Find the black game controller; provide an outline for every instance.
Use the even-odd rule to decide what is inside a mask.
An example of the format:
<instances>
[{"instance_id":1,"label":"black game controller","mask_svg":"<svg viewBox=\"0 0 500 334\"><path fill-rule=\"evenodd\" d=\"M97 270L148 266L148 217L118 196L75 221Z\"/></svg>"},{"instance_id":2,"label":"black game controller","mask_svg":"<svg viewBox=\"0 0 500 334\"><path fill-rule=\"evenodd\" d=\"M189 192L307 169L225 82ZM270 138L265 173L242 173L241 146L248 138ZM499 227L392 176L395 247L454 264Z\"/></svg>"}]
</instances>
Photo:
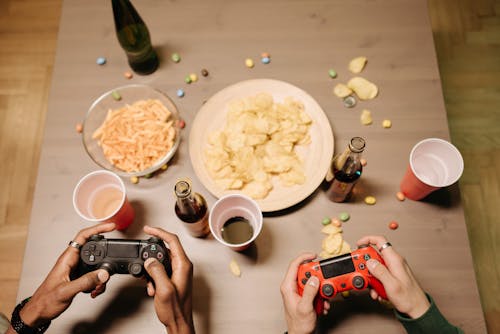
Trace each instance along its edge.
<instances>
[{"instance_id":1,"label":"black game controller","mask_svg":"<svg viewBox=\"0 0 500 334\"><path fill-rule=\"evenodd\" d=\"M168 276L170 277L172 272L170 262L169 251L161 239L154 237L144 240L108 239L101 235L93 235L82 247L80 251L80 259L79 264L73 276L77 278L89 272L99 269L104 269L108 271L110 275L117 274L130 274L136 277L140 277L147 276L144 266L144 262L151 257L155 258L164 265Z\"/></svg>"}]
</instances>

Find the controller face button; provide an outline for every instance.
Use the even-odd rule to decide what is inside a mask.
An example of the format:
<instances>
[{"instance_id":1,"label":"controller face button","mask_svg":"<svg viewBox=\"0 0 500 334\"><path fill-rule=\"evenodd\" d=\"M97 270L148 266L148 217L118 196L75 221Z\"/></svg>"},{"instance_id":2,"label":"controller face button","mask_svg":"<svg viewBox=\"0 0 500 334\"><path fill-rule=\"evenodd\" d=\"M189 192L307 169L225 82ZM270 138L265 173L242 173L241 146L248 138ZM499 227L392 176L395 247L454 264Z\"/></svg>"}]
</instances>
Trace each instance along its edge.
<instances>
[{"instance_id":1,"label":"controller face button","mask_svg":"<svg viewBox=\"0 0 500 334\"><path fill-rule=\"evenodd\" d=\"M360 276L357 276L353 278L352 282L353 286L357 289L362 289L364 287L365 283L364 279Z\"/></svg>"},{"instance_id":2,"label":"controller face button","mask_svg":"<svg viewBox=\"0 0 500 334\"><path fill-rule=\"evenodd\" d=\"M90 255L90 251L88 250L84 250L83 253L84 256L88 257Z\"/></svg>"},{"instance_id":3,"label":"controller face button","mask_svg":"<svg viewBox=\"0 0 500 334\"><path fill-rule=\"evenodd\" d=\"M322 288L322 291L325 296L330 297L334 294L334 290L333 286L329 284L324 284Z\"/></svg>"},{"instance_id":4,"label":"controller face button","mask_svg":"<svg viewBox=\"0 0 500 334\"><path fill-rule=\"evenodd\" d=\"M100 250L96 250L95 252L95 256L101 256L101 251Z\"/></svg>"},{"instance_id":5,"label":"controller face button","mask_svg":"<svg viewBox=\"0 0 500 334\"><path fill-rule=\"evenodd\" d=\"M307 279L305 278L304 277L301 281L304 286L307 282Z\"/></svg>"},{"instance_id":6,"label":"controller face button","mask_svg":"<svg viewBox=\"0 0 500 334\"><path fill-rule=\"evenodd\" d=\"M159 260L163 259L163 253L162 252L158 252L157 255L157 259Z\"/></svg>"},{"instance_id":7,"label":"controller face button","mask_svg":"<svg viewBox=\"0 0 500 334\"><path fill-rule=\"evenodd\" d=\"M365 264L364 263L360 263L358 267L359 267L360 270L364 270L365 268Z\"/></svg>"},{"instance_id":8,"label":"controller face button","mask_svg":"<svg viewBox=\"0 0 500 334\"><path fill-rule=\"evenodd\" d=\"M151 251L156 251L157 249L156 245L152 244L154 245L151 245L150 249L151 247Z\"/></svg>"},{"instance_id":9,"label":"controller face button","mask_svg":"<svg viewBox=\"0 0 500 334\"><path fill-rule=\"evenodd\" d=\"M370 255L369 254L365 254L364 256L364 260L366 261L370 259Z\"/></svg>"},{"instance_id":10,"label":"controller face button","mask_svg":"<svg viewBox=\"0 0 500 334\"><path fill-rule=\"evenodd\" d=\"M308 278L312 277L311 276L311 274L308 270L308 272L305 272L305 276Z\"/></svg>"},{"instance_id":11,"label":"controller face button","mask_svg":"<svg viewBox=\"0 0 500 334\"><path fill-rule=\"evenodd\" d=\"M144 252L142 256L143 258L144 259L150 258L149 257L149 253L148 252Z\"/></svg>"},{"instance_id":12,"label":"controller face button","mask_svg":"<svg viewBox=\"0 0 500 334\"><path fill-rule=\"evenodd\" d=\"M95 260L95 257L92 253L89 257L89 261L92 262L96 261Z\"/></svg>"}]
</instances>

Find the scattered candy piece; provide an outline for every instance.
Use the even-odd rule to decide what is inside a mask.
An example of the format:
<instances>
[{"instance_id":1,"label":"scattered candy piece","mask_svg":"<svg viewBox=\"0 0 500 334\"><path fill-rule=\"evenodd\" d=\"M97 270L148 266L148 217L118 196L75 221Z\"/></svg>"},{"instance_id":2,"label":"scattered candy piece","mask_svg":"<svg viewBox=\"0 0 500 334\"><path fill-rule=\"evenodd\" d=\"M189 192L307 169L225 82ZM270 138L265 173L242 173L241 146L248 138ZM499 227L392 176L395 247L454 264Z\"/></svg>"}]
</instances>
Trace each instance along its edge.
<instances>
[{"instance_id":1,"label":"scattered candy piece","mask_svg":"<svg viewBox=\"0 0 500 334\"><path fill-rule=\"evenodd\" d=\"M373 196L366 196L364 200L366 204L370 205L374 205L376 202L376 198Z\"/></svg>"},{"instance_id":2,"label":"scattered candy piece","mask_svg":"<svg viewBox=\"0 0 500 334\"><path fill-rule=\"evenodd\" d=\"M350 217L349 213L345 212L341 212L339 215L339 219L344 222L348 221L350 218Z\"/></svg>"},{"instance_id":3,"label":"scattered candy piece","mask_svg":"<svg viewBox=\"0 0 500 334\"><path fill-rule=\"evenodd\" d=\"M181 119L179 120L178 121L178 127L182 129L183 128L185 127L185 121Z\"/></svg>"},{"instance_id":4,"label":"scattered candy piece","mask_svg":"<svg viewBox=\"0 0 500 334\"><path fill-rule=\"evenodd\" d=\"M185 80L184 80L187 84L191 84L192 80L190 76L191 75L187 75L185 78Z\"/></svg>"},{"instance_id":5,"label":"scattered candy piece","mask_svg":"<svg viewBox=\"0 0 500 334\"><path fill-rule=\"evenodd\" d=\"M331 219L329 217L325 217L324 219L323 217L322 223L323 225L327 225L331 223Z\"/></svg>"},{"instance_id":6,"label":"scattered candy piece","mask_svg":"<svg viewBox=\"0 0 500 334\"><path fill-rule=\"evenodd\" d=\"M397 229L399 226L399 224L395 221L391 221L389 224L389 228L393 230Z\"/></svg>"},{"instance_id":7,"label":"scattered candy piece","mask_svg":"<svg viewBox=\"0 0 500 334\"><path fill-rule=\"evenodd\" d=\"M105 57L99 57L96 59L96 63L99 65L102 65L106 64L106 60L107 61Z\"/></svg>"},{"instance_id":8,"label":"scattered candy piece","mask_svg":"<svg viewBox=\"0 0 500 334\"><path fill-rule=\"evenodd\" d=\"M161 166L161 170L163 171L167 170L168 166L167 164L163 164L165 165Z\"/></svg>"},{"instance_id":9,"label":"scattered candy piece","mask_svg":"<svg viewBox=\"0 0 500 334\"><path fill-rule=\"evenodd\" d=\"M176 63L180 62L181 58L179 54L177 53L173 53L171 56L172 61L174 61Z\"/></svg>"},{"instance_id":10,"label":"scattered candy piece","mask_svg":"<svg viewBox=\"0 0 500 334\"><path fill-rule=\"evenodd\" d=\"M121 100L121 95L116 91L112 91L112 97L117 101Z\"/></svg>"},{"instance_id":11,"label":"scattered candy piece","mask_svg":"<svg viewBox=\"0 0 500 334\"><path fill-rule=\"evenodd\" d=\"M363 158L362 159L361 157L360 162L363 167L367 165L367 160Z\"/></svg>"},{"instance_id":12,"label":"scattered candy piece","mask_svg":"<svg viewBox=\"0 0 500 334\"><path fill-rule=\"evenodd\" d=\"M344 291L340 294L345 298L348 298L350 296L350 292L348 291Z\"/></svg>"},{"instance_id":13,"label":"scattered candy piece","mask_svg":"<svg viewBox=\"0 0 500 334\"><path fill-rule=\"evenodd\" d=\"M342 222L339 220L340 219L334 218L331 223L333 225L337 227L341 227L342 226Z\"/></svg>"},{"instance_id":14,"label":"scattered candy piece","mask_svg":"<svg viewBox=\"0 0 500 334\"><path fill-rule=\"evenodd\" d=\"M124 71L124 76L126 79L130 79L134 76L133 75L131 72L127 71L125 73Z\"/></svg>"},{"instance_id":15,"label":"scattered candy piece","mask_svg":"<svg viewBox=\"0 0 500 334\"><path fill-rule=\"evenodd\" d=\"M132 176L130 179L131 183L136 184L139 182L139 178L136 176Z\"/></svg>"},{"instance_id":16,"label":"scattered candy piece","mask_svg":"<svg viewBox=\"0 0 500 334\"><path fill-rule=\"evenodd\" d=\"M356 104L356 99L351 95L349 96L348 96L343 99L343 103L345 107L350 108L354 107Z\"/></svg>"},{"instance_id":17,"label":"scattered candy piece","mask_svg":"<svg viewBox=\"0 0 500 334\"><path fill-rule=\"evenodd\" d=\"M204 69L202 69L201 72L202 76L207 77L209 74L208 70Z\"/></svg>"},{"instance_id":18,"label":"scattered candy piece","mask_svg":"<svg viewBox=\"0 0 500 334\"><path fill-rule=\"evenodd\" d=\"M361 114L360 118L361 124L365 125L369 125L372 124L373 120L372 119L371 113L369 110L365 109L364 109Z\"/></svg>"},{"instance_id":19,"label":"scattered candy piece","mask_svg":"<svg viewBox=\"0 0 500 334\"><path fill-rule=\"evenodd\" d=\"M267 52L262 52L261 54L261 58L270 58L270 54Z\"/></svg>"},{"instance_id":20,"label":"scattered candy piece","mask_svg":"<svg viewBox=\"0 0 500 334\"><path fill-rule=\"evenodd\" d=\"M398 192L397 191L396 196L399 201L403 201L405 200L405 196L402 192Z\"/></svg>"},{"instance_id":21,"label":"scattered candy piece","mask_svg":"<svg viewBox=\"0 0 500 334\"><path fill-rule=\"evenodd\" d=\"M384 120L383 120L382 124L383 128L391 128L392 124L392 122L390 120L386 119Z\"/></svg>"},{"instance_id":22,"label":"scattered candy piece","mask_svg":"<svg viewBox=\"0 0 500 334\"><path fill-rule=\"evenodd\" d=\"M340 233L342 232L342 229L339 227L335 226L331 224L328 224L322 228L321 232L328 235Z\"/></svg>"},{"instance_id":23,"label":"scattered candy piece","mask_svg":"<svg viewBox=\"0 0 500 334\"><path fill-rule=\"evenodd\" d=\"M81 123L77 123L75 127L76 132L78 133L82 133L83 129L83 125Z\"/></svg>"},{"instance_id":24,"label":"scattered candy piece","mask_svg":"<svg viewBox=\"0 0 500 334\"><path fill-rule=\"evenodd\" d=\"M231 272L234 276L239 277L241 276L241 271L239 265L236 261L237 260L232 259L230 263L229 262L229 267Z\"/></svg>"},{"instance_id":25,"label":"scattered candy piece","mask_svg":"<svg viewBox=\"0 0 500 334\"><path fill-rule=\"evenodd\" d=\"M184 97L185 93L183 89L178 89L176 93L178 97Z\"/></svg>"},{"instance_id":26,"label":"scattered candy piece","mask_svg":"<svg viewBox=\"0 0 500 334\"><path fill-rule=\"evenodd\" d=\"M333 69L329 69L328 73L331 78L336 78L337 76L337 72Z\"/></svg>"},{"instance_id":27,"label":"scattered candy piece","mask_svg":"<svg viewBox=\"0 0 500 334\"><path fill-rule=\"evenodd\" d=\"M196 82L198 80L198 76L194 73L191 73L189 76L192 82Z\"/></svg>"},{"instance_id":28,"label":"scattered candy piece","mask_svg":"<svg viewBox=\"0 0 500 334\"><path fill-rule=\"evenodd\" d=\"M263 57L262 59L261 57L261 62L264 64L269 64L271 61L272 60L268 57Z\"/></svg>"},{"instance_id":29,"label":"scattered candy piece","mask_svg":"<svg viewBox=\"0 0 500 334\"><path fill-rule=\"evenodd\" d=\"M254 61L252 59L248 58L245 61L245 63L246 67L251 68L255 67L254 66Z\"/></svg>"},{"instance_id":30,"label":"scattered candy piece","mask_svg":"<svg viewBox=\"0 0 500 334\"><path fill-rule=\"evenodd\" d=\"M147 179L149 179L153 177L153 173L150 173L143 176Z\"/></svg>"}]
</instances>

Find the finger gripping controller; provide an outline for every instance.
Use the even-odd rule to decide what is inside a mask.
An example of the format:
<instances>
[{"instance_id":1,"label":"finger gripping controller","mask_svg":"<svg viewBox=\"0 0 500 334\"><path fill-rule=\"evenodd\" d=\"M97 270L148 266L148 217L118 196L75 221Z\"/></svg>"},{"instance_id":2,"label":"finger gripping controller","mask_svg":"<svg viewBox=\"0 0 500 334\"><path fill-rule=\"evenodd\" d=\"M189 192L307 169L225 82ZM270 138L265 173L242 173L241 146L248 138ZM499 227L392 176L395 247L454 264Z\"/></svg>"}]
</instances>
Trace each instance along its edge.
<instances>
[{"instance_id":1,"label":"finger gripping controller","mask_svg":"<svg viewBox=\"0 0 500 334\"><path fill-rule=\"evenodd\" d=\"M301 296L307 281L312 275L318 277L319 281L319 292L314 304L317 313L321 314L323 310L323 301L333 298L337 294L345 291L354 290L362 290L369 287L374 289L381 298L388 299L382 283L369 273L366 262L369 258L374 259L385 265L385 263L377 250L370 246L360 246L358 249L350 253L319 261L310 261L302 263L299 267L297 276L298 290Z\"/></svg>"},{"instance_id":2,"label":"finger gripping controller","mask_svg":"<svg viewBox=\"0 0 500 334\"><path fill-rule=\"evenodd\" d=\"M171 268L168 249L161 239L154 237L144 240L112 239L107 239L100 235L92 235L88 242L83 245L80 251L80 259L74 278L79 277L89 272L99 269L104 269L108 271L110 275L117 274L129 274L138 277L147 276L144 266L144 262L149 258L155 258L164 265L168 276L171 276Z\"/></svg>"}]
</instances>

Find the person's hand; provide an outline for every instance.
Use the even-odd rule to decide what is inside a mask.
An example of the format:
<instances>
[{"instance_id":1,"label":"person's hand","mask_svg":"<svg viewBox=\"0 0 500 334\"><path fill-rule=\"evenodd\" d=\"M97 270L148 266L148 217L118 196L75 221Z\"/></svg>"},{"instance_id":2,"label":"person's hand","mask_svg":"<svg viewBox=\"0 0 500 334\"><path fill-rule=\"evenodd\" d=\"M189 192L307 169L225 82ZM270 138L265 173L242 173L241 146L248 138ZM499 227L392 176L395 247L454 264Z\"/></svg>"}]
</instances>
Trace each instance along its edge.
<instances>
[{"instance_id":1,"label":"person's hand","mask_svg":"<svg viewBox=\"0 0 500 334\"><path fill-rule=\"evenodd\" d=\"M289 334L308 334L313 333L316 327L317 315L314 306L314 301L319 289L319 279L312 275L308 280L304 288L302 296L299 295L297 284L297 275L300 264L304 261L314 259L317 255L310 253L304 253L292 261L289 266L280 288L284 306L287 325ZM330 304L324 301L324 313L326 314L330 308Z\"/></svg>"},{"instance_id":2,"label":"person's hand","mask_svg":"<svg viewBox=\"0 0 500 334\"><path fill-rule=\"evenodd\" d=\"M423 315L429 309L430 304L424 292L414 277L412 272L405 259L392 248L394 247L390 246L380 251L386 265L382 265L379 261L373 259L367 260L367 267L371 274L377 278L383 285L387 294L389 300L400 313L406 314L411 318L415 319ZM382 236L367 236L357 241L358 245L368 244L375 245L379 250L388 241ZM373 299L379 298L378 294L372 289L370 293Z\"/></svg>"},{"instance_id":3,"label":"person's hand","mask_svg":"<svg viewBox=\"0 0 500 334\"><path fill-rule=\"evenodd\" d=\"M162 239L168 246L170 250L170 257L172 269L172 274L171 278L168 277L164 267L160 262L155 259L151 258L146 261L144 265L147 272L153 281L148 283L147 288L148 295L154 297L154 303L156 312L159 319L165 326L170 334L191 334L195 333L192 315L192 292L193 266L186 254L177 236L162 229L145 226L144 231L148 234Z\"/></svg>"},{"instance_id":4,"label":"person's hand","mask_svg":"<svg viewBox=\"0 0 500 334\"><path fill-rule=\"evenodd\" d=\"M65 311L70 305L73 299L79 292L91 291L92 299L105 291L105 283L109 280L109 275L107 271L103 269L90 272L74 280L70 280L70 274L76 267L79 261L80 255L79 250L73 247L68 246L59 258L54 266L46 278L20 312L20 316L24 323L31 327L36 327L55 318ZM81 245L85 244L92 235L111 231L115 229L115 223L102 223L80 231L73 240Z\"/></svg>"}]
</instances>

